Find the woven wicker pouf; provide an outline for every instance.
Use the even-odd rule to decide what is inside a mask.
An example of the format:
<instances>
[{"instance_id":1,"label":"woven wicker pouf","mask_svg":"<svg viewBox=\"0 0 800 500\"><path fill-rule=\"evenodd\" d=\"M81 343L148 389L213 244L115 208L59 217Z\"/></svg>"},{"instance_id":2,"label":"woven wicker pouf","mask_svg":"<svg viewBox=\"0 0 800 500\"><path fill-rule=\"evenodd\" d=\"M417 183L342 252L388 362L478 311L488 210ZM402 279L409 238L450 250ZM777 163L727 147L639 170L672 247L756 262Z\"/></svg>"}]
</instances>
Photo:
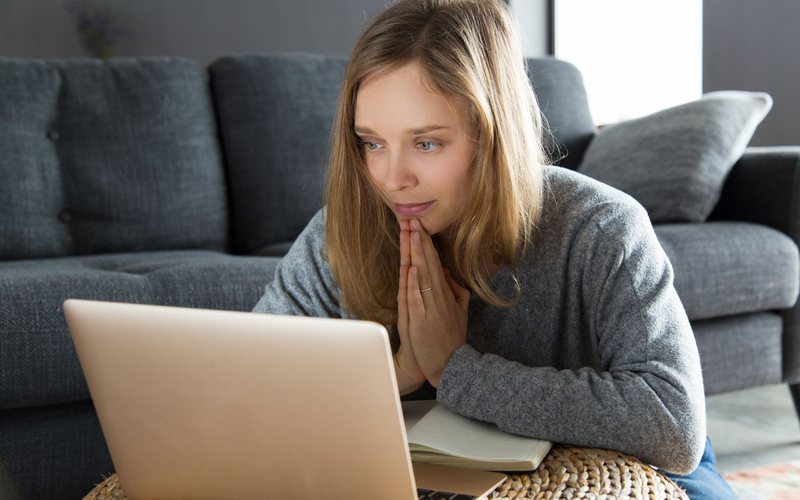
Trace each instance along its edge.
<instances>
[{"instance_id":1,"label":"woven wicker pouf","mask_svg":"<svg viewBox=\"0 0 800 500\"><path fill-rule=\"evenodd\" d=\"M502 485L489 496L493 499L644 499L650 500L663 499L675 499L688 500L686 494L671 480L651 467L628 455L608 450L555 445L536 471L529 473L511 475ZM93 489L83 500L126 500L115 473Z\"/></svg>"},{"instance_id":2,"label":"woven wicker pouf","mask_svg":"<svg viewBox=\"0 0 800 500\"><path fill-rule=\"evenodd\" d=\"M675 499L688 500L688 496L670 479L632 456L609 450L555 445L535 472L511 476L496 490L489 497L493 499L574 499Z\"/></svg>"}]
</instances>

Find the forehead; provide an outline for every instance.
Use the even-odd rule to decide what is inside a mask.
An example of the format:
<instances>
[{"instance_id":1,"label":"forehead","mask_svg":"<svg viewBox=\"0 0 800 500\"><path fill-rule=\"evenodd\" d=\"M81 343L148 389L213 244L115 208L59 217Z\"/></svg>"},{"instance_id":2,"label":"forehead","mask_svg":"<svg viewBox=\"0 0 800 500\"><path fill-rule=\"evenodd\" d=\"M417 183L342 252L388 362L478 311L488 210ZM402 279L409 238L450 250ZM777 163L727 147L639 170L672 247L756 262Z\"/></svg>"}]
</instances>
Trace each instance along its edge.
<instances>
[{"instance_id":1,"label":"forehead","mask_svg":"<svg viewBox=\"0 0 800 500\"><path fill-rule=\"evenodd\" d=\"M422 71L414 62L383 72L369 78L362 83L356 96L355 115L356 126L384 130L379 132L401 131L435 124L457 128L463 128L464 105L458 100L444 95L432 89L423 76Z\"/></svg>"}]
</instances>

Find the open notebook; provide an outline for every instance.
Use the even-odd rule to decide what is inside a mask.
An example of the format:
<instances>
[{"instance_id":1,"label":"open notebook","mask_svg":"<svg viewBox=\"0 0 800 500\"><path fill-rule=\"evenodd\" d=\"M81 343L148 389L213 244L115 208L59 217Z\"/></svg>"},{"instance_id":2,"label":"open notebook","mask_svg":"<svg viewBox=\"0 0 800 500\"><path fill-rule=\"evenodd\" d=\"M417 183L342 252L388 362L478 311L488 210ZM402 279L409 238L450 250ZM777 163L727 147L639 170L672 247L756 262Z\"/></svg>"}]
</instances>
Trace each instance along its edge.
<instances>
[{"instance_id":1,"label":"open notebook","mask_svg":"<svg viewBox=\"0 0 800 500\"><path fill-rule=\"evenodd\" d=\"M437 464L483 470L508 471L529 471L537 468L550 450L552 442L511 434L502 431L492 424L465 418L449 410L441 404L425 404L412 409L408 403L403 403L404 413L408 414L424 412L414 423L410 425L406 417L407 432L412 462L417 463Z\"/></svg>"}]
</instances>

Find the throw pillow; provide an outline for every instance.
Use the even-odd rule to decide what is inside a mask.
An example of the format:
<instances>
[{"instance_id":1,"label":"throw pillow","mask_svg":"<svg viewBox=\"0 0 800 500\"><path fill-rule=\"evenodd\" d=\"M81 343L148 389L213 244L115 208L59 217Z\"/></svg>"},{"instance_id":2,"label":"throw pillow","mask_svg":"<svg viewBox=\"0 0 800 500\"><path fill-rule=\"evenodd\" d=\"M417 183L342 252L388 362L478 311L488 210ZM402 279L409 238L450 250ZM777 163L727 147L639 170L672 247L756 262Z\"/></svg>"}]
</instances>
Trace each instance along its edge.
<instances>
[{"instance_id":1,"label":"throw pillow","mask_svg":"<svg viewBox=\"0 0 800 500\"><path fill-rule=\"evenodd\" d=\"M632 195L646 208L652 222L672 222L677 221L702 222L707 218L718 201L724 181L734 164L742 155L756 128L772 106L772 98L766 93L735 91L722 91L705 94L701 99L661 111L651 115L609 126L601 130L590 144L578 171Z\"/></svg>"}]
</instances>

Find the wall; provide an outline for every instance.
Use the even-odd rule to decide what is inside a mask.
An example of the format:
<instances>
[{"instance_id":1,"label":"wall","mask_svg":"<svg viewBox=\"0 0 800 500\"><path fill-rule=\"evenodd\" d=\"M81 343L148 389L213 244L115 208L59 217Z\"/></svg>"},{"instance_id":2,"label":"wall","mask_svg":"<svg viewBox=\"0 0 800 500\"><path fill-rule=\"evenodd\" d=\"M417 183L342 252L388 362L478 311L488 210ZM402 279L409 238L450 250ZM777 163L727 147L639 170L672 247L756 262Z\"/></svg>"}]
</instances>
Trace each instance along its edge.
<instances>
[{"instance_id":1,"label":"wall","mask_svg":"<svg viewBox=\"0 0 800 500\"><path fill-rule=\"evenodd\" d=\"M770 93L774 101L773 108L757 130L751 145L800 145L800 31L797 26L800 19L800 0L771 0L763 2L750 0L704 0L704 17L703 92L730 89L756 90Z\"/></svg>"},{"instance_id":2,"label":"wall","mask_svg":"<svg viewBox=\"0 0 800 500\"><path fill-rule=\"evenodd\" d=\"M123 56L162 55L179 55L193 58L205 64L224 54L235 52L304 51L328 54L348 54L365 22L383 9L391 0L94 0L99 4L110 6L122 31L115 54ZM62 0L1 0L0 5L0 56L33 57L85 57L71 19L65 11ZM524 55L531 57L548 53L548 0L511 0L512 11L520 17L520 29Z\"/></svg>"},{"instance_id":3,"label":"wall","mask_svg":"<svg viewBox=\"0 0 800 500\"><path fill-rule=\"evenodd\" d=\"M180 55L194 58L204 64L225 53L288 50L347 55L365 21L380 11L389 0L105 0L114 10L125 33L118 45L118 55ZM800 144L800 45L800 31L795 28L800 15L800 0L771 0L765 3L746 0L704 0L703 92L724 89L762 90L771 93L775 102L774 107L757 132L752 145ZM84 53L61 0L1 0L0 5L0 56L35 57L82 57ZM511 0L512 10L519 15L524 52L528 57L547 53L547 0Z\"/></svg>"},{"instance_id":4,"label":"wall","mask_svg":"<svg viewBox=\"0 0 800 500\"><path fill-rule=\"evenodd\" d=\"M509 0L511 13L516 17L523 56L528 57L539 57L552 52L549 30L550 9L549 0Z\"/></svg>"},{"instance_id":5,"label":"wall","mask_svg":"<svg viewBox=\"0 0 800 500\"><path fill-rule=\"evenodd\" d=\"M205 64L224 54L235 52L305 51L329 54L348 54L366 20L382 10L387 0L167 0L94 0L111 7L123 32L119 40L116 55L127 56L158 55L179 55L193 58ZM0 5L0 56L31 57L84 57L84 53L70 18L66 13L61 0L1 0Z\"/></svg>"}]
</instances>

